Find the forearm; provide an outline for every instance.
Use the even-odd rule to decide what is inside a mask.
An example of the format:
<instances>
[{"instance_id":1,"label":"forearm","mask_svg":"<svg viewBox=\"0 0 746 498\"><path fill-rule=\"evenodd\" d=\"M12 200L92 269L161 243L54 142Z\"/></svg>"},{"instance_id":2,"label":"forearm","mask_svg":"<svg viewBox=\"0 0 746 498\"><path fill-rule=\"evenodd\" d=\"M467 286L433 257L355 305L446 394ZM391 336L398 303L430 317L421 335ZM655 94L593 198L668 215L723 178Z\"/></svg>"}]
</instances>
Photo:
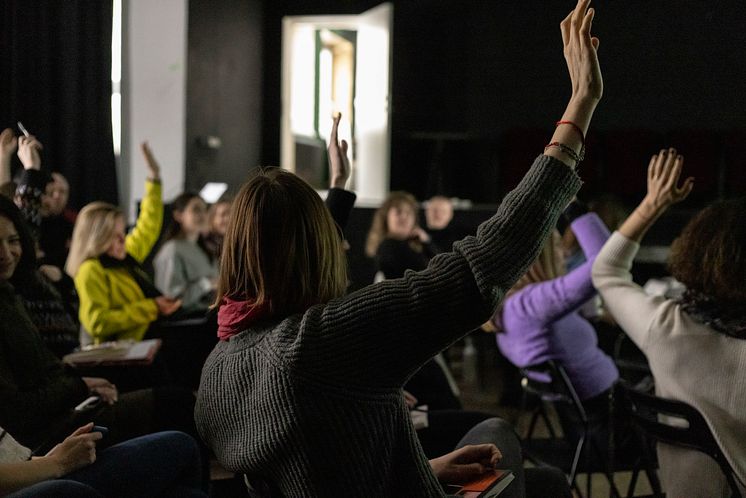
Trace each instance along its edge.
<instances>
[{"instance_id":1,"label":"forearm","mask_svg":"<svg viewBox=\"0 0 746 498\"><path fill-rule=\"evenodd\" d=\"M64 475L60 466L49 457L40 457L30 460L21 462L4 464L0 465L0 496L4 496L43 481L60 478Z\"/></svg>"},{"instance_id":2,"label":"forearm","mask_svg":"<svg viewBox=\"0 0 746 498\"><path fill-rule=\"evenodd\" d=\"M0 185L6 184L11 181L11 157L4 155L0 155Z\"/></svg>"},{"instance_id":3,"label":"forearm","mask_svg":"<svg viewBox=\"0 0 746 498\"><path fill-rule=\"evenodd\" d=\"M561 119L563 121L569 121L577 125L582 134L572 126L566 125L557 126L549 143L557 142L569 147L577 153L580 153L584 143L584 138L587 133L593 114L598 103L597 99L589 98L573 97L568 104L566 109ZM545 150L545 155L551 156L574 168L576 166L575 162L567 153L556 147L551 147Z\"/></svg>"},{"instance_id":4,"label":"forearm","mask_svg":"<svg viewBox=\"0 0 746 498\"><path fill-rule=\"evenodd\" d=\"M622 235L635 242L639 243L649 229L657 220L665 210L664 208L657 208L649 201L645 198L626 220L618 230Z\"/></svg>"}]
</instances>

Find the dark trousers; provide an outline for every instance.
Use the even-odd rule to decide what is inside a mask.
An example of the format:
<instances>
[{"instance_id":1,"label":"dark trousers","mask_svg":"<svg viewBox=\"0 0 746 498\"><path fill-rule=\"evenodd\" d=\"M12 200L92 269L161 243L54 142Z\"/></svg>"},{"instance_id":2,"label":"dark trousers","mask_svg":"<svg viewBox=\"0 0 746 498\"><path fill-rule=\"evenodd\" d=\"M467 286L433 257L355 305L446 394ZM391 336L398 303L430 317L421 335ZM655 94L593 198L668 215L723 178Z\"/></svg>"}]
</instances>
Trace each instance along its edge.
<instances>
[{"instance_id":1,"label":"dark trousers","mask_svg":"<svg viewBox=\"0 0 746 498\"><path fill-rule=\"evenodd\" d=\"M515 478L501 494L501 498L545 498L549 497L558 498L571 497L571 492L565 476L560 470L548 467L541 467L524 469L520 442L512 426L500 418L490 418L480 423L467 432L457 445L456 449L472 444L481 444L490 443L495 444L502 454L502 458L498 465L499 469L506 469L513 472Z\"/></svg>"},{"instance_id":2,"label":"dark trousers","mask_svg":"<svg viewBox=\"0 0 746 498\"><path fill-rule=\"evenodd\" d=\"M186 497L205 497L200 479L201 457L197 442L190 436L181 432L170 431L157 433L129 440L98 452L96 463L65 476L63 480L52 480L32 486L10 496L15 498L58 496L83 497L173 496Z\"/></svg>"}]
</instances>

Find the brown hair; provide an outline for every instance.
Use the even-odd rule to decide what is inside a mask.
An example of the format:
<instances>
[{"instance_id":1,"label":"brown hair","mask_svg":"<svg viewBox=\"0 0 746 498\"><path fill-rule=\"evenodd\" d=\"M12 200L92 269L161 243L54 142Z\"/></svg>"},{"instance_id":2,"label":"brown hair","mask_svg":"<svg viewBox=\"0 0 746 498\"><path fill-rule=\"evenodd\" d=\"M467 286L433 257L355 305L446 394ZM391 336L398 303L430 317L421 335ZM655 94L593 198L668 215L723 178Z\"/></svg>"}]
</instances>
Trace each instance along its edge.
<instances>
[{"instance_id":1,"label":"brown hair","mask_svg":"<svg viewBox=\"0 0 746 498\"><path fill-rule=\"evenodd\" d=\"M271 317L283 317L304 311L312 305L326 302L343 294L347 284L347 268L342 242L330 213L316 192L304 181L292 173L276 168L257 168L253 177L243 186L235 199L223 247L215 306L219 306L223 297L251 300L258 306L266 307Z\"/></svg>"},{"instance_id":2,"label":"brown hair","mask_svg":"<svg viewBox=\"0 0 746 498\"><path fill-rule=\"evenodd\" d=\"M387 217L389 210L402 204L406 204L412 207L416 218L419 207L416 198L410 193L403 191L395 191L390 193L386 199L374 214L372 224L368 234L365 251L367 256L374 257L381 243L389 235L389 229L387 221ZM421 246L418 248L412 247L421 251Z\"/></svg>"},{"instance_id":3,"label":"brown hair","mask_svg":"<svg viewBox=\"0 0 746 498\"><path fill-rule=\"evenodd\" d=\"M714 204L704 209L693 217L672 244L669 259L669 269L672 275L689 289L701 292L723 303L743 306L746 302L746 255L743 250L746 246L746 225L743 221L743 217L746 212L746 197Z\"/></svg>"}]
</instances>

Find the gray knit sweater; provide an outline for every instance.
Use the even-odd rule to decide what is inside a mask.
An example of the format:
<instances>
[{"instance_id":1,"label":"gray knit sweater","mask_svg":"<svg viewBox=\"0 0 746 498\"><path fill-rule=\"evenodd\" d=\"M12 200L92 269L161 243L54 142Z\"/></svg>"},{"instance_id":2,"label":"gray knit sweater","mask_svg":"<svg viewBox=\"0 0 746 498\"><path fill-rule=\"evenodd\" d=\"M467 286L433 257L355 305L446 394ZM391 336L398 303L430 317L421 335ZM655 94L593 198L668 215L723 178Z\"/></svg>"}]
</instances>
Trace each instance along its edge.
<instances>
[{"instance_id":1,"label":"gray knit sweater","mask_svg":"<svg viewBox=\"0 0 746 498\"><path fill-rule=\"evenodd\" d=\"M199 433L227 469L272 483L285 497L345 497L443 496L443 492L420 447L400 390L410 375L435 354L487 320L505 293L533 262L560 213L580 187L580 180L569 167L550 157L540 156L517 188L506 196L495 215L480 226L476 235L454 244L454 252L437 255L423 272L408 271L403 278L384 281L323 305L313 306L304 313L250 329L217 345L204 365L195 413Z\"/></svg>"}]
</instances>

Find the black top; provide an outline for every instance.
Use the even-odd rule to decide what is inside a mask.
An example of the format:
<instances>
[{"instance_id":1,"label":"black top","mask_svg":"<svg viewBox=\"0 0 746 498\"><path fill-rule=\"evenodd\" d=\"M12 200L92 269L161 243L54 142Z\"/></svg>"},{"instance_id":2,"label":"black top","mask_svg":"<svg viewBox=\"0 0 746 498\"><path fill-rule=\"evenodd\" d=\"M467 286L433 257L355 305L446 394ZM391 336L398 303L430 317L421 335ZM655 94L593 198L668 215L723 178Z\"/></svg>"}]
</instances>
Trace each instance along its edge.
<instances>
[{"instance_id":1,"label":"black top","mask_svg":"<svg viewBox=\"0 0 746 498\"><path fill-rule=\"evenodd\" d=\"M410 240L401 240L386 238L380 245L376 253L376 259L379 269L384 275L386 279L392 279L402 277L407 269L418 271L424 270L432 257L440 251L432 243L424 244L421 253L413 248Z\"/></svg>"}]
</instances>

